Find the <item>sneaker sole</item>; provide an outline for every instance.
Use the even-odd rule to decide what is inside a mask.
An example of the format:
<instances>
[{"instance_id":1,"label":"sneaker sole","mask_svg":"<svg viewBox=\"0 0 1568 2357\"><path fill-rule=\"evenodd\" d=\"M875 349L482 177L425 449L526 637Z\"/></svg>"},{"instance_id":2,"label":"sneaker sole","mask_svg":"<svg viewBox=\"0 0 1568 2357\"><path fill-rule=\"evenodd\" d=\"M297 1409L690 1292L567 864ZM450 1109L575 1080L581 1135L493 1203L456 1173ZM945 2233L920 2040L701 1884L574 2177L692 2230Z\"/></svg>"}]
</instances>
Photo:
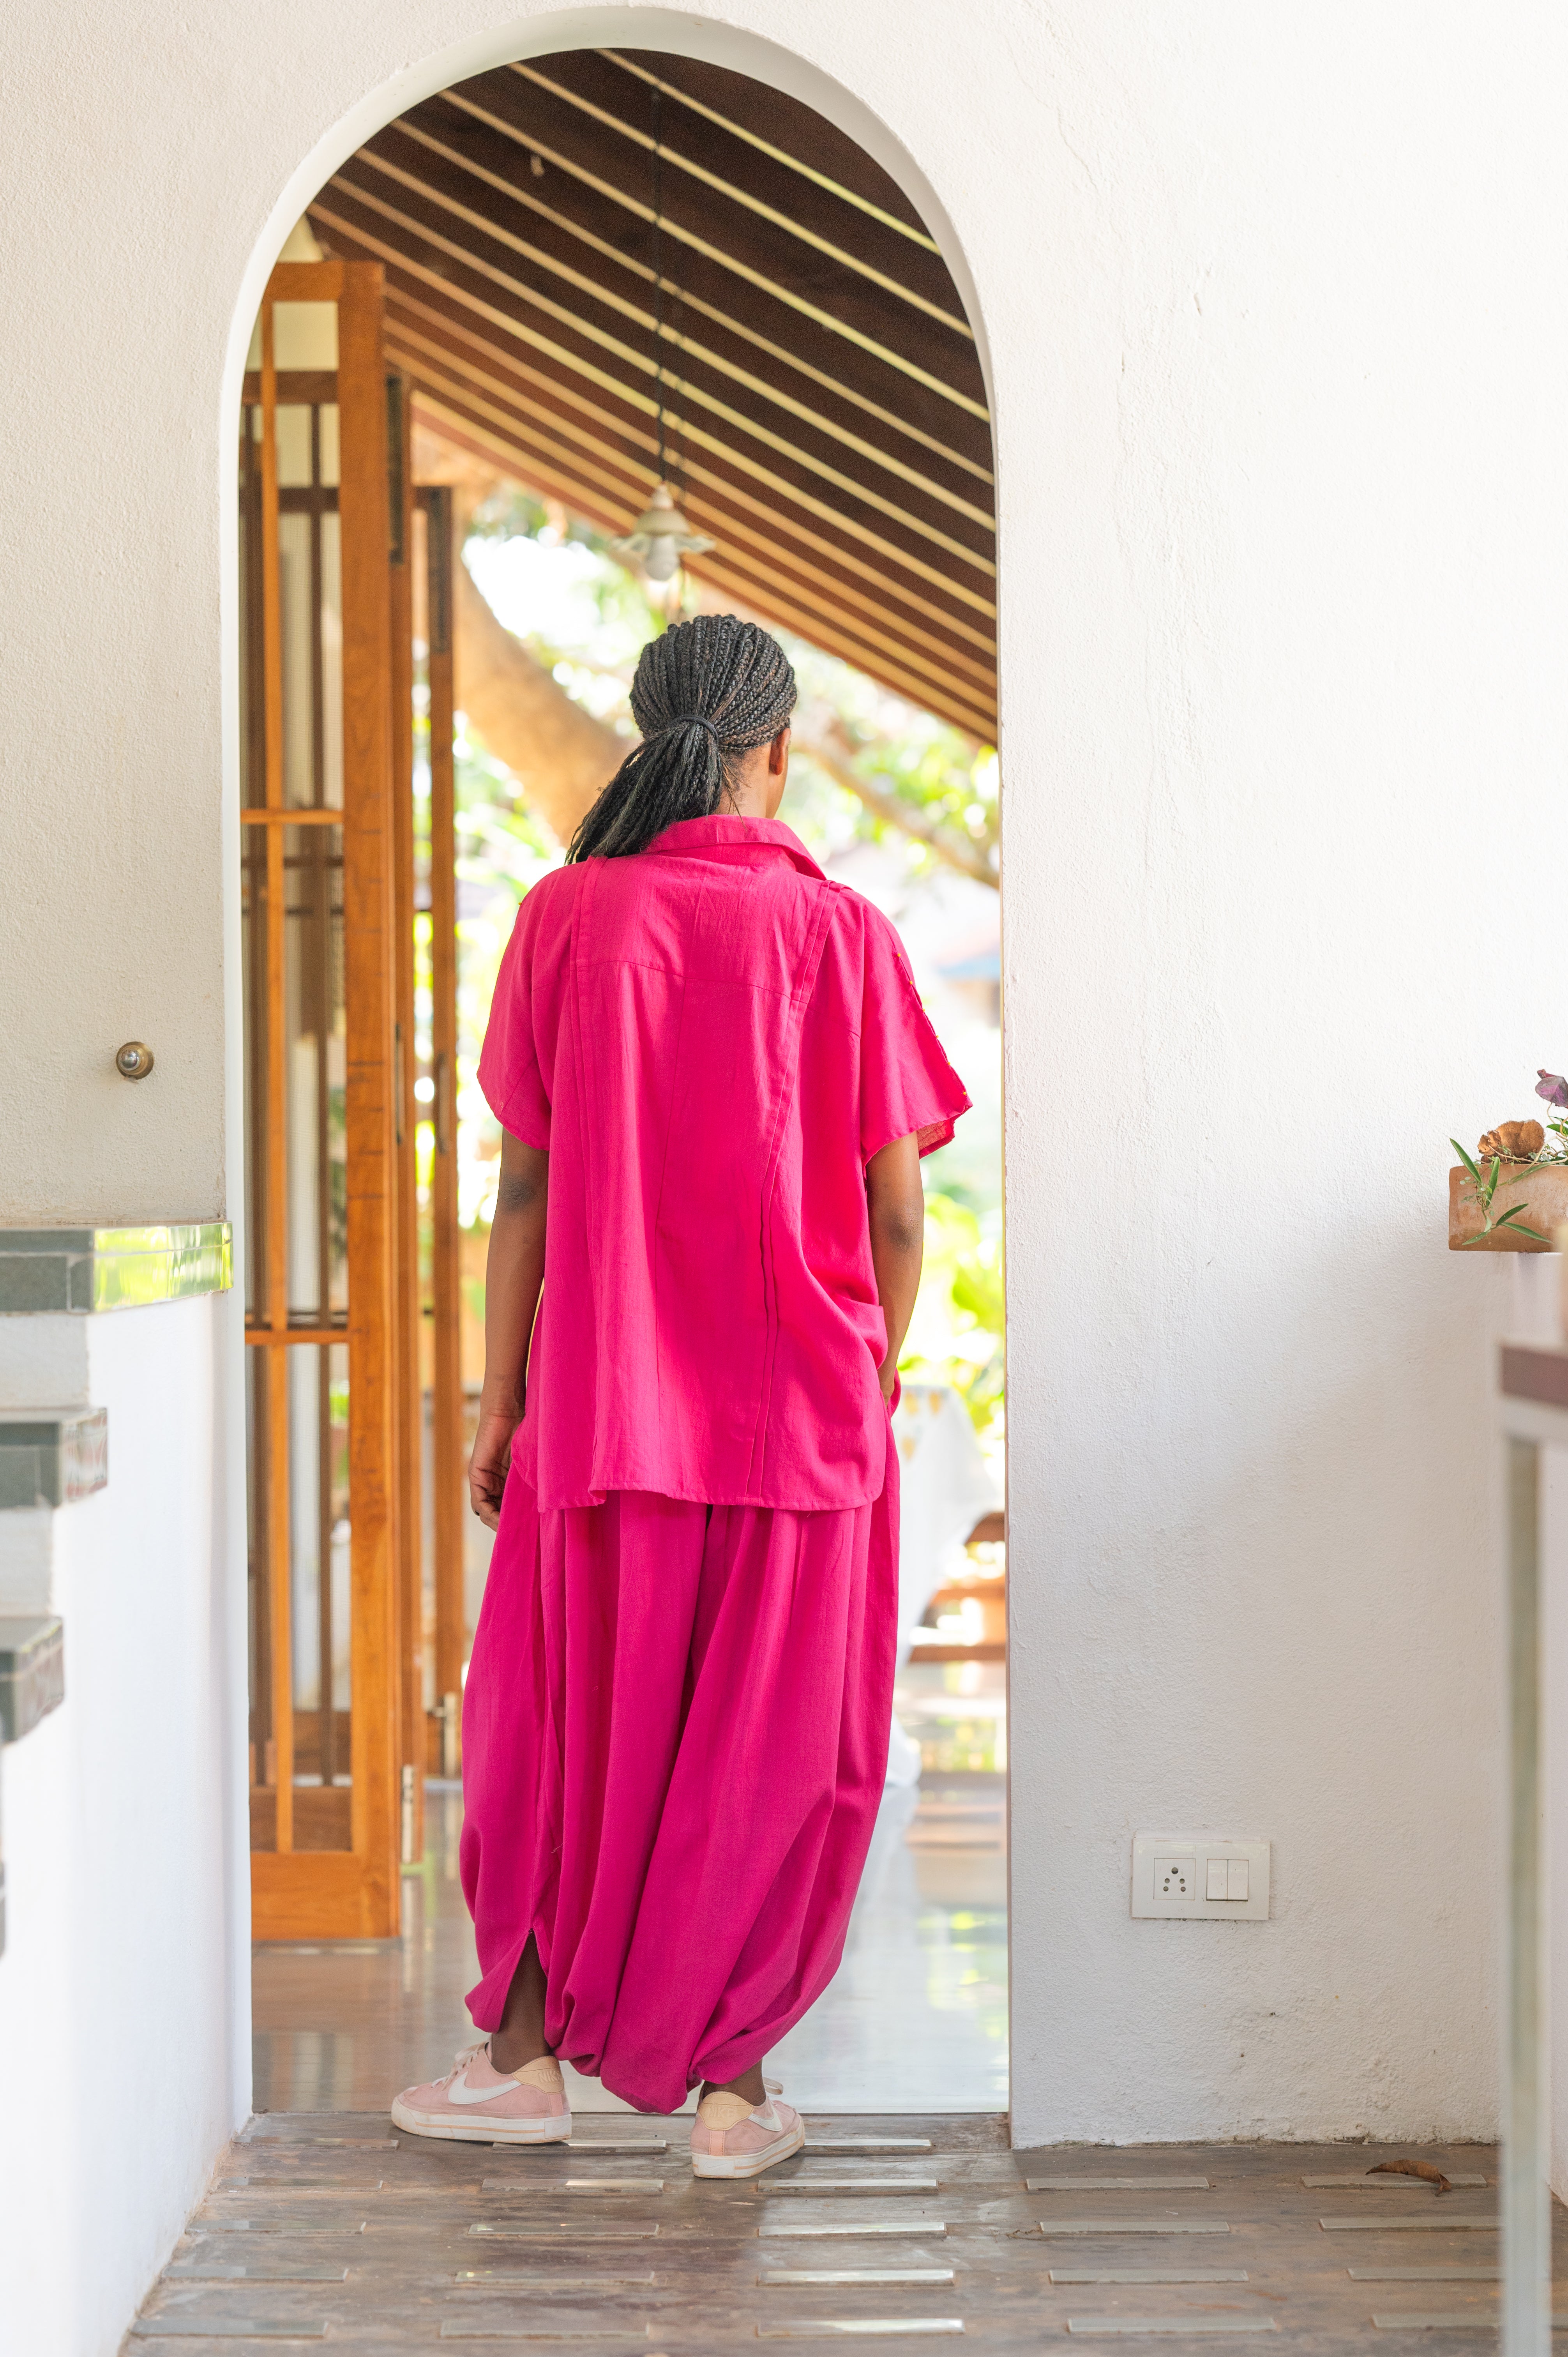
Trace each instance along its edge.
<instances>
[{"instance_id":1,"label":"sneaker sole","mask_svg":"<svg viewBox=\"0 0 1568 2357\"><path fill-rule=\"evenodd\" d=\"M400 2096L390 2105L392 2124L406 2133L437 2140L466 2141L487 2144L535 2144L570 2139L572 2129L570 2115L525 2119L509 2119L501 2117L467 2119L419 2112L404 2104Z\"/></svg>"},{"instance_id":2,"label":"sneaker sole","mask_svg":"<svg viewBox=\"0 0 1568 2357\"><path fill-rule=\"evenodd\" d=\"M798 2121L796 2128L784 2137L755 2153L736 2155L692 2154L692 2166L694 2176L726 2179L738 2179L754 2177L787 2159L804 2147L804 2124Z\"/></svg>"}]
</instances>

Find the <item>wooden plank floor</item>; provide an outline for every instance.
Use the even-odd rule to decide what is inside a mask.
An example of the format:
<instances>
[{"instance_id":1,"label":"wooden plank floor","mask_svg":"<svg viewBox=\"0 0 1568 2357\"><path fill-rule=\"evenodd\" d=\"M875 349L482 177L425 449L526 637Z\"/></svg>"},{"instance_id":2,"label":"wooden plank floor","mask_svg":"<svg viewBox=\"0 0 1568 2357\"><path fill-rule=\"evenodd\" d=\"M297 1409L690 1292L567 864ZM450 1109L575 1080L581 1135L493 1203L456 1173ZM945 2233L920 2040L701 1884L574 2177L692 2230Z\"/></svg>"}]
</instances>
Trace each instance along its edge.
<instances>
[{"instance_id":1,"label":"wooden plank floor","mask_svg":"<svg viewBox=\"0 0 1568 2357\"><path fill-rule=\"evenodd\" d=\"M1482 2180L1442 2195L1417 2182L1306 2186L1311 2175L1356 2179L1397 2147L1259 2145L1009 2150L1003 2117L810 2117L807 2152L756 2184L693 2180L685 2145L690 2123L604 2115L583 2119L572 2147L502 2148L396 2138L381 2115L272 2114L237 2140L123 2347L213 2357L321 2341L371 2353L467 2346L596 2350L607 2357L703 2357L776 2340L893 2339L962 2339L998 2356L1058 2340L1122 2338L1144 2319L1197 2338L1286 2336L1303 2352L1412 2345L1400 2320L1438 2316L1460 2319L1415 2347L1491 2345L1498 2306L1497 2157L1490 2147L1423 2148L1421 2156ZM927 2270L927 2280L837 2283L765 2279L836 2270ZM825 2138L929 2138L930 2151L832 2153ZM935 2180L936 2190L829 2191L844 2180ZM1141 2180L1028 2191L1028 2179ZM1071 2281L1121 2270L1190 2279ZM613 2142L662 2138L667 2150L611 2151ZM1155 2184L1168 2177L1207 2178L1207 2188Z\"/></svg>"}]
</instances>

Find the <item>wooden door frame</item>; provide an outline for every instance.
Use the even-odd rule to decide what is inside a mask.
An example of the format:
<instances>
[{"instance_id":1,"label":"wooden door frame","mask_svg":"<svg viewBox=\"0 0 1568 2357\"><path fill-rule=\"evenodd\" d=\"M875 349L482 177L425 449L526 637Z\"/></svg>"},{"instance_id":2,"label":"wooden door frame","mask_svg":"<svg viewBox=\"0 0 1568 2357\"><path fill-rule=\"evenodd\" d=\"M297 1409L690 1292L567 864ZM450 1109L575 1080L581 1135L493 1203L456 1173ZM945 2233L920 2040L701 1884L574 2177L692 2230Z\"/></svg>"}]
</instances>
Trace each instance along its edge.
<instances>
[{"instance_id":1,"label":"wooden door frame","mask_svg":"<svg viewBox=\"0 0 1568 2357\"><path fill-rule=\"evenodd\" d=\"M383 273L379 264L278 264L268 279L263 307L263 470L274 447L271 414L276 398L270 310L276 302L337 302L340 444L338 501L342 572L343 838L347 1060L346 1115L351 1678L351 1847L345 1851L252 1851L252 1929L258 1938L389 1937L401 1927L394 1324L393 877L392 620L388 585L387 409L381 341ZM272 1393L285 1387L287 1343L324 1338L286 1325L286 1291L269 1254L268 1321L246 1339L265 1348ZM269 732L266 812L269 856L281 867L284 813L277 729ZM292 1839L292 1797L280 1754L278 1840ZM270 518L263 514L273 555L269 618L275 623L275 465ZM286 1432L272 1431L270 1457L283 1459L286 1484Z\"/></svg>"}]
</instances>

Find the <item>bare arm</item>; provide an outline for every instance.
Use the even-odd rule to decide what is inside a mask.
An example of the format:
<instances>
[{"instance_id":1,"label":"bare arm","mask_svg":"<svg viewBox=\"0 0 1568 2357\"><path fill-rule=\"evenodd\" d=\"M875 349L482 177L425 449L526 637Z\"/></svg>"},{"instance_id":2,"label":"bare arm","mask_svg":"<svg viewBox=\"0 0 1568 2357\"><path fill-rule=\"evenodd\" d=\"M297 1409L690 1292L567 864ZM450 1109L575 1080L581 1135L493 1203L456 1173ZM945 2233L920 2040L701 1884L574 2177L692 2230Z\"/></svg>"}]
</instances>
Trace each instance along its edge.
<instances>
[{"instance_id":1,"label":"bare arm","mask_svg":"<svg viewBox=\"0 0 1568 2357\"><path fill-rule=\"evenodd\" d=\"M884 1398L891 1398L896 1379L897 1361L912 1316L922 1267L925 1207L917 1136L910 1135L881 1149L866 1165L866 1179L872 1257L887 1333L887 1354L878 1372Z\"/></svg>"},{"instance_id":2,"label":"bare arm","mask_svg":"<svg viewBox=\"0 0 1568 2357\"><path fill-rule=\"evenodd\" d=\"M500 1178L488 1255L486 1288L486 1365L476 1439L467 1472L473 1511L492 1531L498 1524L512 1437L523 1413L528 1351L543 1276L549 1155L503 1134Z\"/></svg>"}]
</instances>

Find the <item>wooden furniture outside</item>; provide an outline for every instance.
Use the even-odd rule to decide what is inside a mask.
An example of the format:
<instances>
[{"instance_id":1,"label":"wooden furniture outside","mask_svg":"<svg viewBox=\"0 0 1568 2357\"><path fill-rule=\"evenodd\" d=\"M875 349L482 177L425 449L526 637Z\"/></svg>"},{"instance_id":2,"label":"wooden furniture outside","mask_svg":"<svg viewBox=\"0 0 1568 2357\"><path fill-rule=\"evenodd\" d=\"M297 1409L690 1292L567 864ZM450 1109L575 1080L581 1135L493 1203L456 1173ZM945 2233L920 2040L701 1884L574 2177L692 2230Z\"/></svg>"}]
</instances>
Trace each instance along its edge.
<instances>
[{"instance_id":1,"label":"wooden furniture outside","mask_svg":"<svg viewBox=\"0 0 1568 2357\"><path fill-rule=\"evenodd\" d=\"M976 1558L975 1550L984 1546L1005 1545L1005 1515L1000 1510L983 1514L971 1531L966 1543L974 1569L961 1581L940 1588L930 1597L922 1626L917 1631L909 1656L911 1663L1002 1663L1007 1659L1007 1616L1005 1564L994 1565ZM978 1606L981 1619L977 1633L930 1635L940 1622L966 1605Z\"/></svg>"},{"instance_id":2,"label":"wooden furniture outside","mask_svg":"<svg viewBox=\"0 0 1568 2357\"><path fill-rule=\"evenodd\" d=\"M247 380L242 446L242 698L251 1510L252 1895L258 1937L387 1936L398 1927L400 1824L400 1451L395 1048L399 885L392 793L393 687L386 378L381 349L382 272L371 264L279 264L261 306L259 364Z\"/></svg>"}]
</instances>

